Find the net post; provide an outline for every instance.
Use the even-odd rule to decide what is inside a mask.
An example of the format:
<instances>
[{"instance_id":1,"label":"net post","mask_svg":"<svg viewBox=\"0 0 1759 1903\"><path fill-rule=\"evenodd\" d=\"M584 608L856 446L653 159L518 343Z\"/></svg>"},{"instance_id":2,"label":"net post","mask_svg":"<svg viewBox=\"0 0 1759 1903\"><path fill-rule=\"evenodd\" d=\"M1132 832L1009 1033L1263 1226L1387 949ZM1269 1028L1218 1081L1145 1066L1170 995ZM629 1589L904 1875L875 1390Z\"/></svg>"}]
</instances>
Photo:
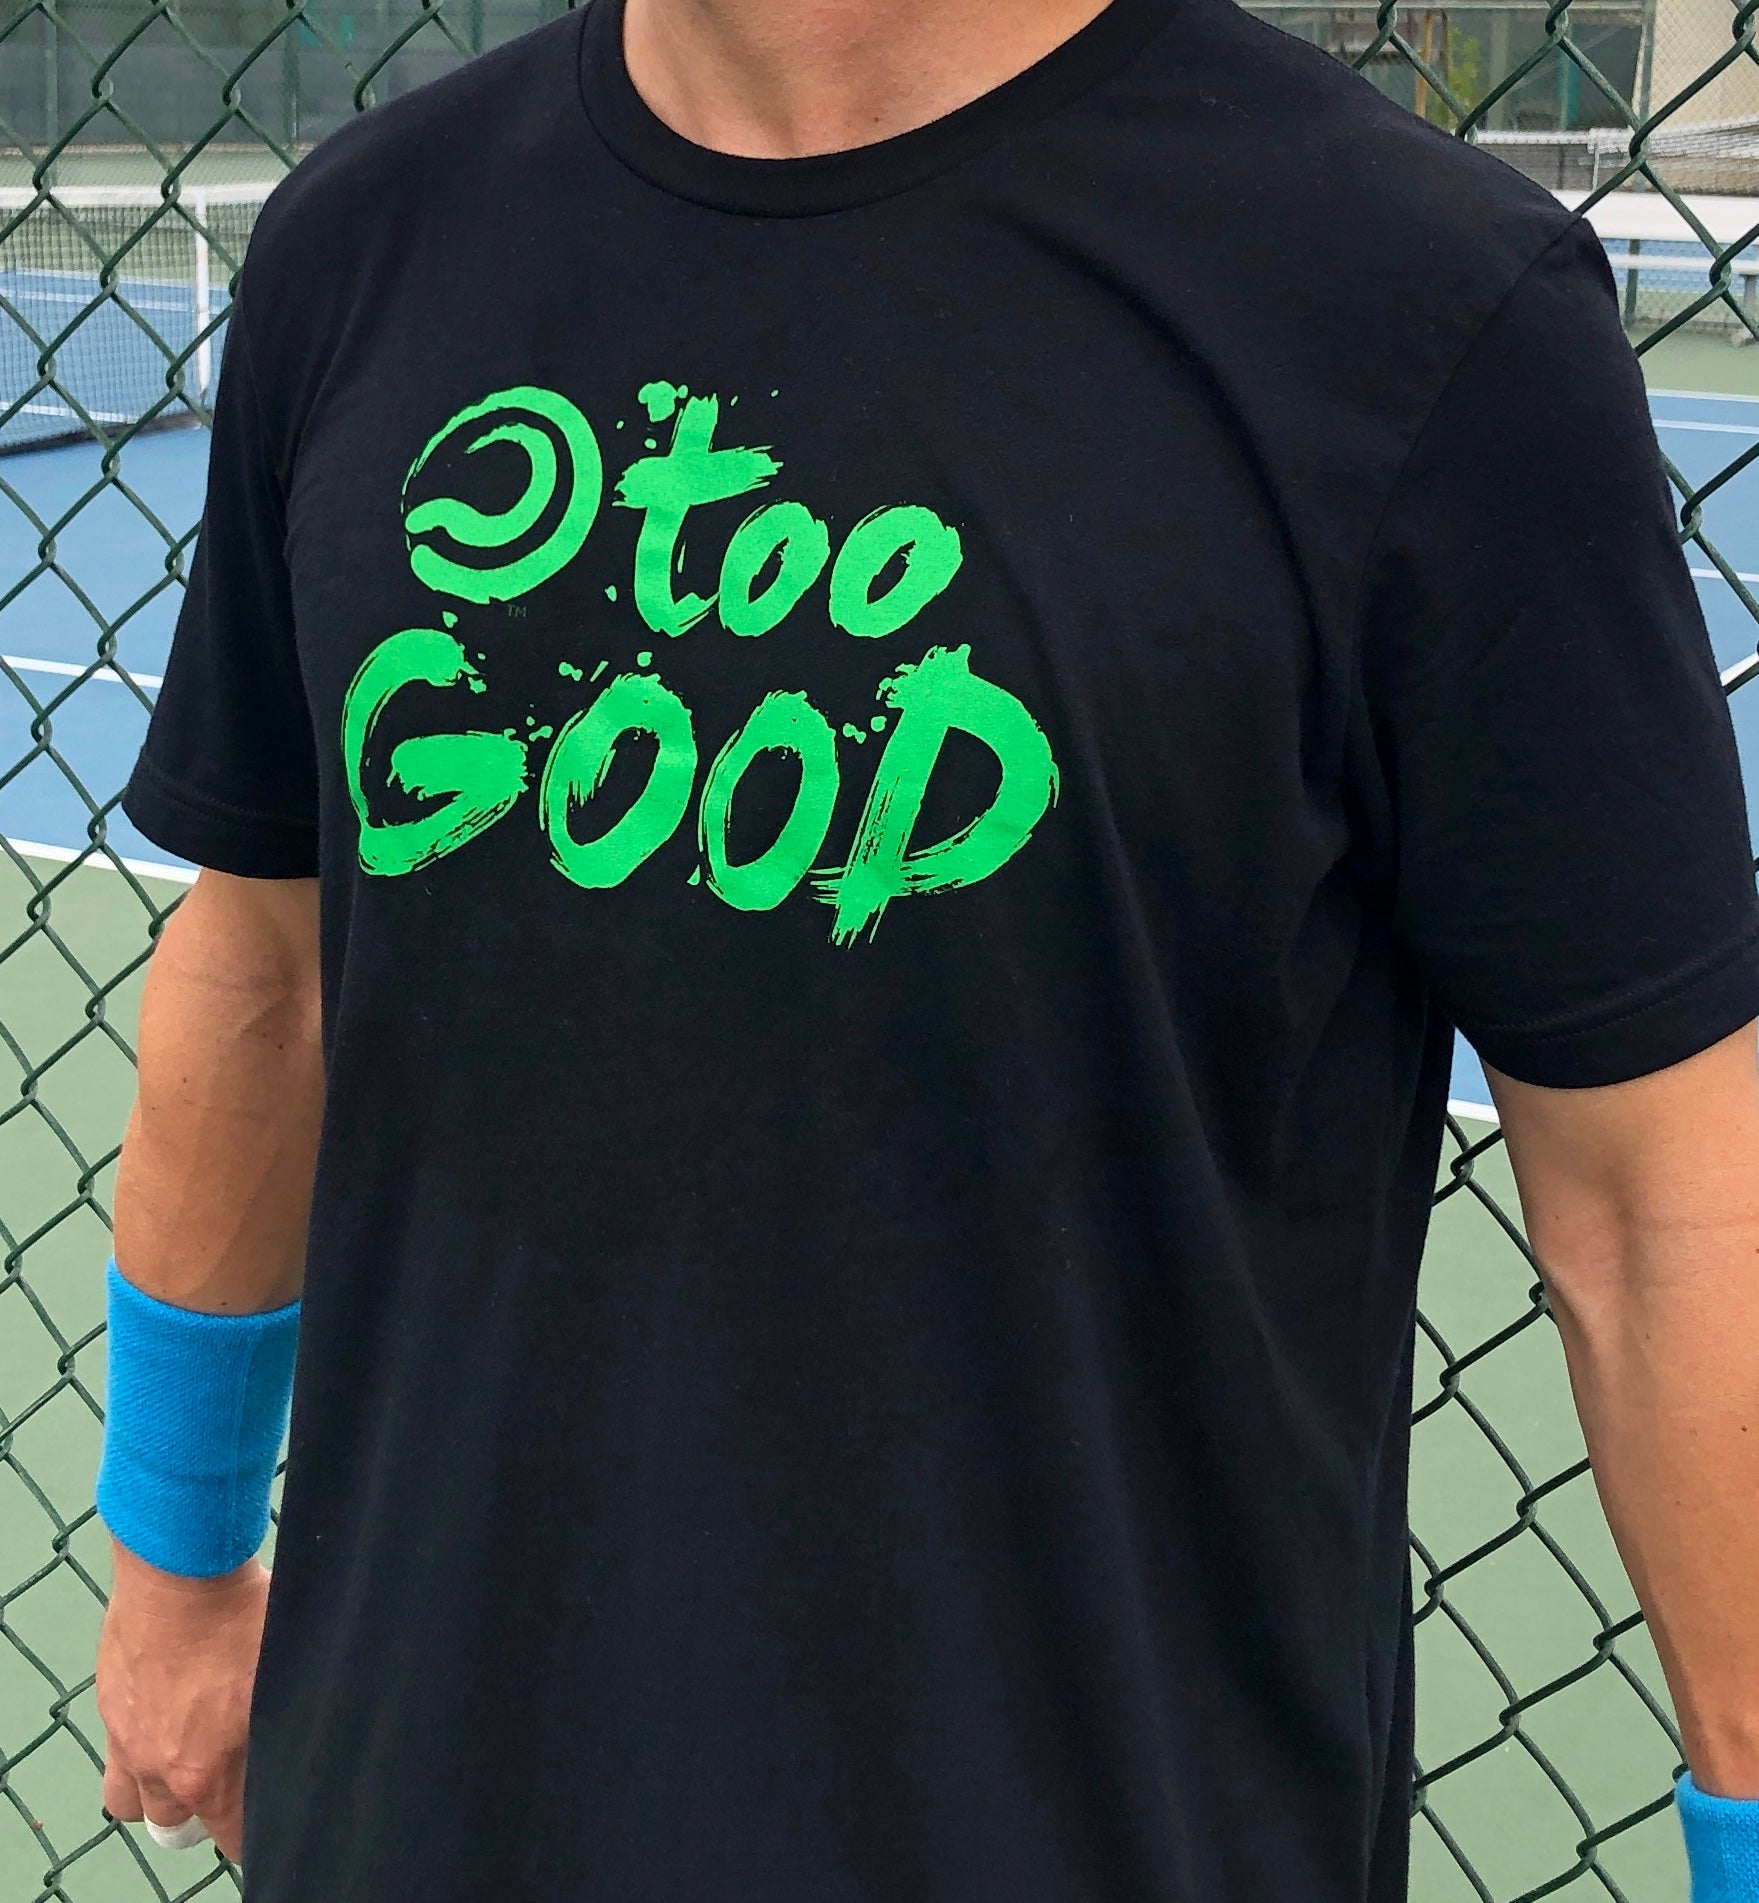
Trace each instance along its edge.
<instances>
[{"instance_id":1,"label":"net post","mask_svg":"<svg viewBox=\"0 0 1759 1903\"><path fill-rule=\"evenodd\" d=\"M211 287L211 259L207 232L209 204L206 194L198 189L190 194L195 219L194 248L193 296L195 317L197 394L204 404L209 402L212 367L212 339L205 334L210 317Z\"/></svg>"}]
</instances>

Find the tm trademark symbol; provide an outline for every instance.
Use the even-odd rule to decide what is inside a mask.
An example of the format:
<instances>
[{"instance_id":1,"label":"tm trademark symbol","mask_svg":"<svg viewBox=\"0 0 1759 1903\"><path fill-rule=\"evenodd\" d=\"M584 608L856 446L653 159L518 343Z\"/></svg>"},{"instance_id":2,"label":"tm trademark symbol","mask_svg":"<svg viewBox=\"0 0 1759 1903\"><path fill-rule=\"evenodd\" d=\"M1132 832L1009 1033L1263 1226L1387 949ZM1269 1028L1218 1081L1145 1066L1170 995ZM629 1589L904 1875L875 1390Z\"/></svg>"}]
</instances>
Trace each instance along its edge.
<instances>
[{"instance_id":1,"label":"tm trademark symbol","mask_svg":"<svg viewBox=\"0 0 1759 1903\"><path fill-rule=\"evenodd\" d=\"M506 612L509 617L516 618L525 618L527 610L525 604L510 604L506 605Z\"/></svg>"}]
</instances>

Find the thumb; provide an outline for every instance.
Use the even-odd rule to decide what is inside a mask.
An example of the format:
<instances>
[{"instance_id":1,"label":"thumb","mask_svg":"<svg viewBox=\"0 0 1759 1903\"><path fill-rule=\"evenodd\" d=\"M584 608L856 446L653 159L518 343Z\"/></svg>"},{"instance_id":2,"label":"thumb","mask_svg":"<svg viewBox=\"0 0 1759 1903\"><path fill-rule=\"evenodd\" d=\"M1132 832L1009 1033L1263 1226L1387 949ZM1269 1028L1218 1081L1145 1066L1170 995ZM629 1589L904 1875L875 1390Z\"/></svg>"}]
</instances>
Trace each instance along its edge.
<instances>
[{"instance_id":1,"label":"thumb","mask_svg":"<svg viewBox=\"0 0 1759 1903\"><path fill-rule=\"evenodd\" d=\"M241 1803L235 1800L231 1805L206 1817L205 1821L216 1845L223 1856L234 1865L242 1865L243 1820Z\"/></svg>"}]
</instances>

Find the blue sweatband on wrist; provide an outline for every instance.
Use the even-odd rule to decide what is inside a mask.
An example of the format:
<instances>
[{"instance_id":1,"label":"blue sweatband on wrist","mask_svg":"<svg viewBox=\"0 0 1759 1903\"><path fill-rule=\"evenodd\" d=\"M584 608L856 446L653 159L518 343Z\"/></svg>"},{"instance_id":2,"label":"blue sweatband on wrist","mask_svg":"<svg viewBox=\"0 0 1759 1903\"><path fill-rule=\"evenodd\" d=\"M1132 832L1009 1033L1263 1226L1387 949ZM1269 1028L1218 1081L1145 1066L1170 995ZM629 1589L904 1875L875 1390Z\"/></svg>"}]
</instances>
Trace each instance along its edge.
<instances>
[{"instance_id":1,"label":"blue sweatband on wrist","mask_svg":"<svg viewBox=\"0 0 1759 1903\"><path fill-rule=\"evenodd\" d=\"M300 1311L299 1302L258 1314L217 1315L182 1309L150 1297L127 1281L112 1260L107 1269L108 1385L105 1431L96 1493L99 1516L123 1547L166 1572L191 1577L212 1577L234 1570L257 1552L268 1529L271 1486L287 1418Z\"/></svg>"},{"instance_id":2,"label":"blue sweatband on wrist","mask_svg":"<svg viewBox=\"0 0 1759 1903\"><path fill-rule=\"evenodd\" d=\"M1730 1799L1701 1792L1686 1772L1675 1786L1676 1803L1684 1832L1691 1875L1691 1903L1759 1903L1759 1799Z\"/></svg>"}]
</instances>

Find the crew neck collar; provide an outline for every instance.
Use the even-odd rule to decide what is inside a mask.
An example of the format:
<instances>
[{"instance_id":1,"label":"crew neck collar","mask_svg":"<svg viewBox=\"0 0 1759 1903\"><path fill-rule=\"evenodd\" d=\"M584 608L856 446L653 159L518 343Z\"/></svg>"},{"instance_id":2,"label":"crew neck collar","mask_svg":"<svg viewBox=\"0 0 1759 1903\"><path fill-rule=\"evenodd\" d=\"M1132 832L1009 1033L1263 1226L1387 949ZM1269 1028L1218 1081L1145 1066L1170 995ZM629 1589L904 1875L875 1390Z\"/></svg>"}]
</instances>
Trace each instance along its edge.
<instances>
[{"instance_id":1,"label":"crew neck collar","mask_svg":"<svg viewBox=\"0 0 1759 1903\"><path fill-rule=\"evenodd\" d=\"M592 0L583 10L579 69L581 97L588 116L607 145L631 170L664 191L722 211L767 216L820 215L859 207L910 188L962 162L1013 130L1054 110L1105 78L1135 54L1167 20L1172 0L1112 0L1082 28L1023 71L947 115L888 139L837 152L798 158L757 158L727 154L696 144L673 130L651 110L630 79L623 55L623 0Z\"/></svg>"}]
</instances>

